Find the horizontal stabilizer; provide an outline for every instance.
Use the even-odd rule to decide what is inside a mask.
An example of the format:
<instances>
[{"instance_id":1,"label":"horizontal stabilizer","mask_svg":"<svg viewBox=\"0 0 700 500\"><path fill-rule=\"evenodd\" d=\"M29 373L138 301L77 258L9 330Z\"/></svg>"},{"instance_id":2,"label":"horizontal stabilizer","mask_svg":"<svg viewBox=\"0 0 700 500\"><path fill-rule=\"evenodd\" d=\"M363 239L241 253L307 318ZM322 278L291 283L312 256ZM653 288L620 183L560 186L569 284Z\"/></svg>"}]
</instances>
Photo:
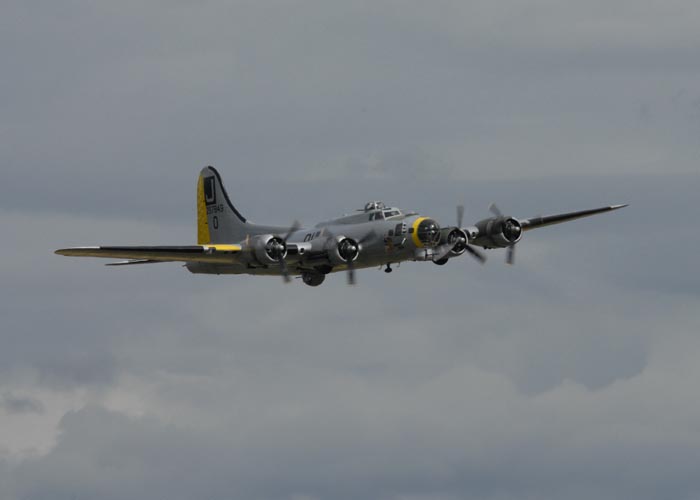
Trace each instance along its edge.
<instances>
[{"instance_id":1,"label":"horizontal stabilizer","mask_svg":"<svg viewBox=\"0 0 700 500\"><path fill-rule=\"evenodd\" d=\"M237 253L241 252L242 248L240 245L225 245L172 246L110 246L88 247L78 247L56 250L56 254L66 256L126 259L128 263L175 262L196 262L230 264L235 262ZM124 263L115 263L119 265L127 265Z\"/></svg>"}]
</instances>

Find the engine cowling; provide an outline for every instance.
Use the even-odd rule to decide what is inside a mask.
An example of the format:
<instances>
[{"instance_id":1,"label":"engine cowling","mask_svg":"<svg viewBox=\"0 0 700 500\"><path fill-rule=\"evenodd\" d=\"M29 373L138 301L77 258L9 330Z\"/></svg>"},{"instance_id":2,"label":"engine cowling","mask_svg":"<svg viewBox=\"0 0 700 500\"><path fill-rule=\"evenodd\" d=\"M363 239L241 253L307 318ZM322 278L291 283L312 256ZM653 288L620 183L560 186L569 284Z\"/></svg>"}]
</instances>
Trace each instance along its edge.
<instances>
[{"instance_id":1,"label":"engine cowling","mask_svg":"<svg viewBox=\"0 0 700 500\"><path fill-rule=\"evenodd\" d=\"M331 264L336 265L344 265L355 261L359 256L360 250L360 246L358 242L351 238L343 236L339 236L330 240L329 244L328 253Z\"/></svg>"},{"instance_id":2,"label":"engine cowling","mask_svg":"<svg viewBox=\"0 0 700 500\"><path fill-rule=\"evenodd\" d=\"M476 224L478 231L478 235L471 243L481 246L485 248L504 248L509 247L517 243L522 237L523 230L521 224L517 219L510 217L497 217L486 219Z\"/></svg>"},{"instance_id":3,"label":"engine cowling","mask_svg":"<svg viewBox=\"0 0 700 500\"><path fill-rule=\"evenodd\" d=\"M262 265L276 264L283 260L287 255L287 246L285 242L281 237L272 235L263 235L261 236L256 236L251 242L251 246L256 260Z\"/></svg>"},{"instance_id":4,"label":"engine cowling","mask_svg":"<svg viewBox=\"0 0 700 500\"><path fill-rule=\"evenodd\" d=\"M464 230L456 227L451 228L446 228L442 230L441 235L440 245L451 244L453 247L448 257L454 257L462 255L466 251L468 242L468 237Z\"/></svg>"}]
</instances>

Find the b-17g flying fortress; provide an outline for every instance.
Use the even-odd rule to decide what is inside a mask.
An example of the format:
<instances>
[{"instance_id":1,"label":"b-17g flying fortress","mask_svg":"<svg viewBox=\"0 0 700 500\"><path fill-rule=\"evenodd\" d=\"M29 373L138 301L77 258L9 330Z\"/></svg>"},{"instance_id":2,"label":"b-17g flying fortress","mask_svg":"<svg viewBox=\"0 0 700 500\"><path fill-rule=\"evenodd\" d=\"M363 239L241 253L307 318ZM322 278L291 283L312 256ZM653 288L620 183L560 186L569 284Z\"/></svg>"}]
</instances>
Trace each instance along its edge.
<instances>
[{"instance_id":1,"label":"b-17g flying fortress","mask_svg":"<svg viewBox=\"0 0 700 500\"><path fill-rule=\"evenodd\" d=\"M292 276L300 276L305 284L315 286L322 284L329 273L346 271L349 284L355 284L355 269L384 267L386 272L391 272L391 265L407 261L431 262L440 266L466 253L482 263L487 259L480 249L506 248L506 262L513 264L515 246L520 242L525 231L619 209L628 205L614 205L582 211L522 219L505 215L493 204L490 208L493 216L463 227L463 206L457 206L456 224L443 226L431 218L372 201L356 212L306 228L295 222L290 226L268 226L251 223L236 209L227 193L217 170L210 166L201 170L197 186L197 245L183 246L101 246L68 248L55 251L60 255L110 258L122 260L108 264L117 266L165 262L184 262L189 272L205 274L232 274L279 275L288 283Z\"/></svg>"}]
</instances>

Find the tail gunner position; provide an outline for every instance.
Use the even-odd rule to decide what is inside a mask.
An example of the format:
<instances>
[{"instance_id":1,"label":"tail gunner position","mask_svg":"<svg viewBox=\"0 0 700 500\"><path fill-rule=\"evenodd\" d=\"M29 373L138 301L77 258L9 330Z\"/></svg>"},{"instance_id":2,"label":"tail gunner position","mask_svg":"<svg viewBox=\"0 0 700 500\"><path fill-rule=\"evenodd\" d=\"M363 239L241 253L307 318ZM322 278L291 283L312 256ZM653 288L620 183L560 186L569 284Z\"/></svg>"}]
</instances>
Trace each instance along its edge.
<instances>
[{"instance_id":1,"label":"tail gunner position","mask_svg":"<svg viewBox=\"0 0 700 500\"><path fill-rule=\"evenodd\" d=\"M441 265L466 253L483 263L486 258L478 248L506 248L506 262L513 264L515 247L526 231L622 208L627 205L615 205L577 212L523 219L503 215L495 205L491 205L492 216L469 226L463 227L464 208L458 205L456 225L441 227L434 219L384 205L380 202L370 202L355 213L304 228L295 222L290 226L267 226L251 223L235 208L226 191L217 170L210 166L201 171L197 185L197 246L115 246L79 247L56 250L57 255L123 259L106 265L118 266L164 262L184 262L189 272L201 274L245 274L282 276L285 282L289 282L291 276L300 276L306 285L317 286L332 272L346 271L349 284L355 284L355 269L384 266L386 272L391 272L391 264L407 261L428 261Z\"/></svg>"}]
</instances>

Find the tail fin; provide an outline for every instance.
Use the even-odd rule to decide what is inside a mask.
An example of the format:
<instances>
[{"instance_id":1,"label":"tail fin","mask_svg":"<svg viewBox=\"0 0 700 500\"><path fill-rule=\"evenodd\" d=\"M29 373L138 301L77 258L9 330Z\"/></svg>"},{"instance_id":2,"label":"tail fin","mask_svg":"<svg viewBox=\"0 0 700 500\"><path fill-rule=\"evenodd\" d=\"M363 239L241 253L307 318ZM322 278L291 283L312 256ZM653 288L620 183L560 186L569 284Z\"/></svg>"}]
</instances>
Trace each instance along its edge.
<instances>
[{"instance_id":1,"label":"tail fin","mask_svg":"<svg viewBox=\"0 0 700 500\"><path fill-rule=\"evenodd\" d=\"M197 186L197 220L198 232L197 236L198 244L230 243L242 240L246 237L248 225L245 218L239 213L231 202L221 180L220 175L214 167L208 166L201 170Z\"/></svg>"}]
</instances>

